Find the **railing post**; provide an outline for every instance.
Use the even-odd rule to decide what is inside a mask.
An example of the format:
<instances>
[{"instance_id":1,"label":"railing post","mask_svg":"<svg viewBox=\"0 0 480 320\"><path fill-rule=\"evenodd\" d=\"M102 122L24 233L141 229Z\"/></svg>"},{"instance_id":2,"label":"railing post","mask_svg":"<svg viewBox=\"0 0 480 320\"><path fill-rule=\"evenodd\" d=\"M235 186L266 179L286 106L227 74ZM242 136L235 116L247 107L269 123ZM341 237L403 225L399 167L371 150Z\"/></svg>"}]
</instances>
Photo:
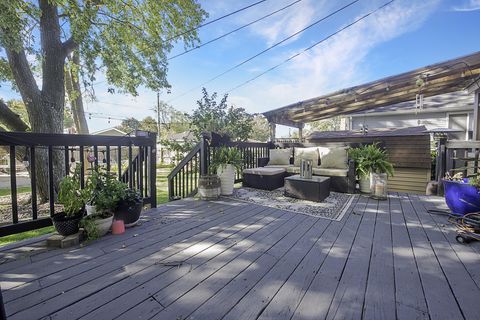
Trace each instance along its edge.
<instances>
[{"instance_id":1,"label":"railing post","mask_svg":"<svg viewBox=\"0 0 480 320\"><path fill-rule=\"evenodd\" d=\"M149 171L150 179L150 190L151 204L151 208L156 208L157 206L157 202L156 181L156 134L154 133L149 133L150 135L151 141L150 154L149 159L150 157L150 173Z\"/></svg>"},{"instance_id":2,"label":"railing post","mask_svg":"<svg viewBox=\"0 0 480 320\"><path fill-rule=\"evenodd\" d=\"M208 150L208 145L207 138L205 134L202 134L200 144L200 175L207 175L208 173L208 154L207 156Z\"/></svg>"}]
</instances>

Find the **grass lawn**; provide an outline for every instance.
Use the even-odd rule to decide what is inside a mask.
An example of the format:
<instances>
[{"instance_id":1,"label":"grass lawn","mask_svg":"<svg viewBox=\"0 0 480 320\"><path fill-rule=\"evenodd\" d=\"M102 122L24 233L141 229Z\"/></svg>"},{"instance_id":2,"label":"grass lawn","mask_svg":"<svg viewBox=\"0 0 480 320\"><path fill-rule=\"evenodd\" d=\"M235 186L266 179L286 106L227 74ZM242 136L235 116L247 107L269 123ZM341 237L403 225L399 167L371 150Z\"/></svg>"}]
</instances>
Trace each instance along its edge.
<instances>
[{"instance_id":1,"label":"grass lawn","mask_svg":"<svg viewBox=\"0 0 480 320\"><path fill-rule=\"evenodd\" d=\"M26 239L43 235L54 232L54 227L52 226L48 226L50 227L46 227L34 230L24 232L12 235L1 237L0 238L0 246Z\"/></svg>"},{"instance_id":2,"label":"grass lawn","mask_svg":"<svg viewBox=\"0 0 480 320\"><path fill-rule=\"evenodd\" d=\"M31 187L27 186L23 187L17 187L17 193L22 193L31 192ZM0 189L0 196L3 196L10 195L11 188L5 188L4 189Z\"/></svg>"}]
</instances>

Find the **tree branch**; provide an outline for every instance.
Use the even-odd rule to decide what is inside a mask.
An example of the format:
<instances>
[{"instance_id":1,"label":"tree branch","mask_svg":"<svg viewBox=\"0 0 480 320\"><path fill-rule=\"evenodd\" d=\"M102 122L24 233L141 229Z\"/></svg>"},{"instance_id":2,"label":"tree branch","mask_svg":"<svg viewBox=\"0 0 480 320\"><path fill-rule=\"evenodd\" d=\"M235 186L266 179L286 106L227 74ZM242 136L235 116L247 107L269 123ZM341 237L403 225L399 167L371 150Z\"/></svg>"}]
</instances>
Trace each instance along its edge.
<instances>
[{"instance_id":1,"label":"tree branch","mask_svg":"<svg viewBox=\"0 0 480 320\"><path fill-rule=\"evenodd\" d=\"M0 122L4 124L6 127L12 131L19 131L24 132L29 129L28 125L23 122L20 117L19 115L14 112L6 105L4 101L0 99Z\"/></svg>"},{"instance_id":2,"label":"tree branch","mask_svg":"<svg viewBox=\"0 0 480 320\"><path fill-rule=\"evenodd\" d=\"M32 72L29 64L27 60L25 52L23 48L18 50L13 48L5 47L9 64L11 70L17 86L22 96L24 102L27 103L33 100L37 97L35 96L40 96L40 91L38 87Z\"/></svg>"},{"instance_id":3,"label":"tree branch","mask_svg":"<svg viewBox=\"0 0 480 320\"><path fill-rule=\"evenodd\" d=\"M71 53L78 48L78 45L73 38L73 36L62 43L62 48L65 56L69 55Z\"/></svg>"}]
</instances>

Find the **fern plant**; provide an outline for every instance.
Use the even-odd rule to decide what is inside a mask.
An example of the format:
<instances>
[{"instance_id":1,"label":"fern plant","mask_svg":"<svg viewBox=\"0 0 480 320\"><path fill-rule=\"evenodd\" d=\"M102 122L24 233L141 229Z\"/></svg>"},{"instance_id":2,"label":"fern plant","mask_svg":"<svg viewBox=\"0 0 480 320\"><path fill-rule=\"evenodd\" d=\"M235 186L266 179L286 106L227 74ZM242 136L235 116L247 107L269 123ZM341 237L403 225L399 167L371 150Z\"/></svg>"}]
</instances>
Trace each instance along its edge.
<instances>
[{"instance_id":1,"label":"fern plant","mask_svg":"<svg viewBox=\"0 0 480 320\"><path fill-rule=\"evenodd\" d=\"M232 165L239 171L241 170L243 165L243 161L241 153L237 148L231 147L221 146L223 147L218 148L214 154L210 166L210 170L213 174L217 172L218 167L222 167L228 164Z\"/></svg>"},{"instance_id":2,"label":"fern plant","mask_svg":"<svg viewBox=\"0 0 480 320\"><path fill-rule=\"evenodd\" d=\"M357 176L361 178L367 176L371 173L385 173L389 176L393 176L394 172L393 164L388 161L388 155L385 150L379 147L377 142L369 145L364 145L360 147L350 149L349 154L350 158L354 160L356 164L356 172Z\"/></svg>"}]
</instances>

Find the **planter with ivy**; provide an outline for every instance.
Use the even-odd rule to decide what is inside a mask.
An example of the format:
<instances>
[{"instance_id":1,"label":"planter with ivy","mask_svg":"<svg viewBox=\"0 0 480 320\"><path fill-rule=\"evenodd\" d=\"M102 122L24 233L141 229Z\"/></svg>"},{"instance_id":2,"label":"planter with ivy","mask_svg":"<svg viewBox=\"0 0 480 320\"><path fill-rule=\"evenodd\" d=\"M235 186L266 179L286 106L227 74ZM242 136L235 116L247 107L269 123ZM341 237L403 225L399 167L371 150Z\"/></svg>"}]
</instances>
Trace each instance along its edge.
<instances>
[{"instance_id":1,"label":"planter with ivy","mask_svg":"<svg viewBox=\"0 0 480 320\"><path fill-rule=\"evenodd\" d=\"M215 153L211 163L210 167L212 171L217 173L218 177L220 178L221 190L221 195L231 195L233 191L236 170L240 171L242 167L243 161L240 151L233 147L221 146Z\"/></svg>"},{"instance_id":2,"label":"planter with ivy","mask_svg":"<svg viewBox=\"0 0 480 320\"><path fill-rule=\"evenodd\" d=\"M359 185L361 193L371 193L372 187L373 175L384 174L388 176L392 176L394 171L392 163L388 161L388 155L385 150L379 147L377 143L372 143L374 144L365 145L355 148L349 149L349 157L355 161L356 174L359 180Z\"/></svg>"},{"instance_id":3,"label":"planter with ivy","mask_svg":"<svg viewBox=\"0 0 480 320\"><path fill-rule=\"evenodd\" d=\"M83 190L80 187L80 168L77 168L72 176L68 176L64 177L60 184L59 189L58 200L64 207L63 211L55 214L52 218L53 225L58 233L63 236L73 235L79 231L79 224L85 212L84 208L85 204L85 198Z\"/></svg>"}]
</instances>

